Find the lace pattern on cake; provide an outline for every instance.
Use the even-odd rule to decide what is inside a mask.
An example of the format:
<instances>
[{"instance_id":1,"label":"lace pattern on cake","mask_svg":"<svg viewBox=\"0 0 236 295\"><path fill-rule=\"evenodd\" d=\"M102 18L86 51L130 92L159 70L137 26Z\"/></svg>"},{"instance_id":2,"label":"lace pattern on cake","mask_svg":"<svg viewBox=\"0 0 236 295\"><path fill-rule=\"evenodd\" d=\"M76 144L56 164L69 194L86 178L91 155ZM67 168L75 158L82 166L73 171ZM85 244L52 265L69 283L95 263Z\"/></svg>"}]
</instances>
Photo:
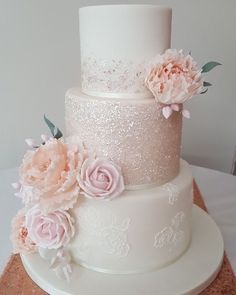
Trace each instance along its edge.
<instances>
[{"instance_id":1,"label":"lace pattern on cake","mask_svg":"<svg viewBox=\"0 0 236 295\"><path fill-rule=\"evenodd\" d=\"M184 232L181 228L181 226L185 218L185 214L181 211L180 210L172 219L170 225L162 229L162 230L155 234L154 241L154 246L155 248L159 248L168 247L170 251L179 244L179 242L183 240L184 236Z\"/></svg>"},{"instance_id":2,"label":"lace pattern on cake","mask_svg":"<svg viewBox=\"0 0 236 295\"><path fill-rule=\"evenodd\" d=\"M82 89L86 91L92 91L114 93L142 93L146 96L152 97L152 96L144 84L145 77L146 73L145 68L146 63L142 63L138 64L131 61L126 61L111 59L113 60L98 60L92 57L90 57L83 60L82 65Z\"/></svg>"},{"instance_id":3,"label":"lace pattern on cake","mask_svg":"<svg viewBox=\"0 0 236 295\"><path fill-rule=\"evenodd\" d=\"M79 214L80 239L81 243L79 250L86 256L86 252L89 251L90 246L89 245L93 244L94 238L96 238L97 247L98 247L105 253L114 256L118 258L126 257L129 253L130 247L128 240L127 232L131 221L132 220L128 217L122 220L118 220L114 215L109 213L105 216L102 216L99 211L94 208L84 208ZM83 233L86 233L86 237L84 237Z\"/></svg>"},{"instance_id":4,"label":"lace pattern on cake","mask_svg":"<svg viewBox=\"0 0 236 295\"><path fill-rule=\"evenodd\" d=\"M168 203L171 205L173 205L178 201L179 193L178 187L175 184L171 183L167 183L162 186L162 189L167 193L168 197Z\"/></svg>"}]
</instances>

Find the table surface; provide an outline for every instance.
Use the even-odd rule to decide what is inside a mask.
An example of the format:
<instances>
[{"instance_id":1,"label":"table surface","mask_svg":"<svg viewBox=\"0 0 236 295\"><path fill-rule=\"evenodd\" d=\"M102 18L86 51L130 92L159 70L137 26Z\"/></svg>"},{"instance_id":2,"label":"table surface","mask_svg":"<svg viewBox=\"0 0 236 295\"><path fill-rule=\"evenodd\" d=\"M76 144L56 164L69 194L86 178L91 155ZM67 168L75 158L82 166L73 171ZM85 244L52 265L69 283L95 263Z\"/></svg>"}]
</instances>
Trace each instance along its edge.
<instances>
[{"instance_id":1,"label":"table surface","mask_svg":"<svg viewBox=\"0 0 236 295\"><path fill-rule=\"evenodd\" d=\"M224 240L226 253L232 266L235 276L236 274L236 249L235 245L236 239L236 176L210 169L196 166L192 166L193 175L199 187L209 213L213 218L221 230ZM1 197L0 216L0 235L1 239L0 250L0 273L2 272L11 254L12 248L10 240L9 241L11 219L22 206L20 199L14 196L14 191L10 184L18 180L18 168L11 168L13 169L0 170L0 193Z\"/></svg>"}]
</instances>

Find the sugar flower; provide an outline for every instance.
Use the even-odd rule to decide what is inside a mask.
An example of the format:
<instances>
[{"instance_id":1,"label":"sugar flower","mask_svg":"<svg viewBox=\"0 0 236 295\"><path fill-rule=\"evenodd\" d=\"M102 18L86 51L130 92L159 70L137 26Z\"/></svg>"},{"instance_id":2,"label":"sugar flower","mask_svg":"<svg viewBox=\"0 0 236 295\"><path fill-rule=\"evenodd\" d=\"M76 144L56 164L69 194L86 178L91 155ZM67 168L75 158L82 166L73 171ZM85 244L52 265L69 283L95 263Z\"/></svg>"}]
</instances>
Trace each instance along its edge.
<instances>
[{"instance_id":1,"label":"sugar flower","mask_svg":"<svg viewBox=\"0 0 236 295\"><path fill-rule=\"evenodd\" d=\"M13 251L15 254L24 252L27 253L33 253L37 251L37 247L35 243L31 240L28 234L28 230L25 224L25 209L21 209L13 219L12 222L12 226L11 239L13 246Z\"/></svg>"},{"instance_id":2,"label":"sugar flower","mask_svg":"<svg viewBox=\"0 0 236 295\"><path fill-rule=\"evenodd\" d=\"M57 276L62 279L64 280L66 279L68 283L72 274L72 269L71 256L69 252L63 249L59 249L56 256L51 260L51 262L50 267L55 271Z\"/></svg>"},{"instance_id":3,"label":"sugar flower","mask_svg":"<svg viewBox=\"0 0 236 295\"><path fill-rule=\"evenodd\" d=\"M72 274L73 265L71 256L69 251L64 248L63 247L56 250L54 249L50 249L42 248L38 247L38 252L41 258L50 262L50 268L55 271L56 274L60 279L70 281L70 278Z\"/></svg>"},{"instance_id":4,"label":"sugar flower","mask_svg":"<svg viewBox=\"0 0 236 295\"><path fill-rule=\"evenodd\" d=\"M118 196L123 192L124 188L124 183L123 178L120 167L114 164L113 162L103 158L87 158L82 165L78 175L78 181L81 188L85 196L89 198L106 199L111 199Z\"/></svg>"},{"instance_id":5,"label":"sugar flower","mask_svg":"<svg viewBox=\"0 0 236 295\"><path fill-rule=\"evenodd\" d=\"M195 62L190 54L186 56L183 54L182 50L178 51L175 49L169 49L162 55L158 55L145 80L146 85L150 90L153 94L157 101L164 104L168 104L183 103L189 99L194 95L199 94L202 90L203 85L203 81L201 77L201 69L199 69L196 62Z\"/></svg>"},{"instance_id":6,"label":"sugar flower","mask_svg":"<svg viewBox=\"0 0 236 295\"><path fill-rule=\"evenodd\" d=\"M198 68L197 64L189 53L186 57L181 50L179 51L175 49L168 49L164 54L158 55L152 64L145 79L145 83L147 87L153 94L157 102L163 105L163 115L167 118L171 115L173 111L178 111L175 104L182 104L191 98L195 95L200 93L203 89L203 82L201 74L202 70ZM183 112L184 116L187 112Z\"/></svg>"},{"instance_id":7,"label":"sugar flower","mask_svg":"<svg viewBox=\"0 0 236 295\"><path fill-rule=\"evenodd\" d=\"M35 150L29 150L25 155L20 170L20 180L21 186L20 191L16 194L21 197L22 197L23 201L27 206L31 206L36 203L39 203L42 209L47 212L56 210L57 209L62 209L66 210L74 205L77 199L79 191L76 178L78 168L82 161L82 154L78 152L77 147L65 143L61 140L54 139L50 139L38 148Z\"/></svg>"},{"instance_id":8,"label":"sugar flower","mask_svg":"<svg viewBox=\"0 0 236 295\"><path fill-rule=\"evenodd\" d=\"M26 217L25 222L29 237L38 247L50 249L58 249L68 244L73 236L75 232L74 225L74 220L67 211L59 210L45 214L41 211L38 205L36 205L26 212Z\"/></svg>"}]
</instances>

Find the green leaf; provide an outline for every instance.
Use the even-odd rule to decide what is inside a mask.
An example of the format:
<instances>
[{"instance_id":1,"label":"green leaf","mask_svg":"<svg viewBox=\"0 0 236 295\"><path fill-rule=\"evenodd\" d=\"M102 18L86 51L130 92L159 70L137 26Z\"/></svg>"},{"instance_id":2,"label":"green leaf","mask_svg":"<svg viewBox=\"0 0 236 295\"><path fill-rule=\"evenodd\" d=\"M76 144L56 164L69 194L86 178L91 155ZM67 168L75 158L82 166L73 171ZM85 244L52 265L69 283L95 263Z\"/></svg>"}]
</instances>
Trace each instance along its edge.
<instances>
[{"instance_id":1,"label":"green leaf","mask_svg":"<svg viewBox=\"0 0 236 295\"><path fill-rule=\"evenodd\" d=\"M59 131L61 130L56 127L54 132L55 132L54 138L58 139L62 137L63 137L63 135L61 131Z\"/></svg>"},{"instance_id":2,"label":"green leaf","mask_svg":"<svg viewBox=\"0 0 236 295\"><path fill-rule=\"evenodd\" d=\"M208 90L208 88L207 88L200 93L201 94L205 94Z\"/></svg>"},{"instance_id":3,"label":"green leaf","mask_svg":"<svg viewBox=\"0 0 236 295\"><path fill-rule=\"evenodd\" d=\"M210 71L217 66L221 65L221 63L213 61L206 63L202 68L202 73L205 73Z\"/></svg>"},{"instance_id":4,"label":"green leaf","mask_svg":"<svg viewBox=\"0 0 236 295\"><path fill-rule=\"evenodd\" d=\"M204 81L203 84L204 87L208 87L212 86L212 84L208 82Z\"/></svg>"},{"instance_id":5,"label":"green leaf","mask_svg":"<svg viewBox=\"0 0 236 295\"><path fill-rule=\"evenodd\" d=\"M47 118L45 114L44 115L44 120L51 132L54 138L58 139L62 137L63 135L59 128L58 128Z\"/></svg>"},{"instance_id":6,"label":"green leaf","mask_svg":"<svg viewBox=\"0 0 236 295\"><path fill-rule=\"evenodd\" d=\"M55 126L46 116L44 113L44 120L51 132L54 137L54 132Z\"/></svg>"}]
</instances>

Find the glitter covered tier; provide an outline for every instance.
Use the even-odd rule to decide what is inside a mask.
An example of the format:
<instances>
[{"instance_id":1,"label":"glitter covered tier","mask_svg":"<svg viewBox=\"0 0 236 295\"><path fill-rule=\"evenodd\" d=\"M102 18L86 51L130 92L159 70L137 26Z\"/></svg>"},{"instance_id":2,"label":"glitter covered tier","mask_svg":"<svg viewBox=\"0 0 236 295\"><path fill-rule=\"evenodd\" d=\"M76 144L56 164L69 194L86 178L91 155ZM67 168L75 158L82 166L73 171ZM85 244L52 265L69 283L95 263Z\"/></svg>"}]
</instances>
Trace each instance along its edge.
<instances>
[{"instance_id":1,"label":"glitter covered tier","mask_svg":"<svg viewBox=\"0 0 236 295\"><path fill-rule=\"evenodd\" d=\"M123 100L91 97L84 94L77 88L72 88L66 94L66 103L65 112L67 141L80 144L84 144L89 150L99 156L103 156L110 159L119 165L122 169L125 183L128 188L143 188L153 185L160 185L168 182L177 176L179 169L182 122L181 114L176 112L168 119L164 118L158 105L154 99Z\"/></svg>"}]
</instances>

